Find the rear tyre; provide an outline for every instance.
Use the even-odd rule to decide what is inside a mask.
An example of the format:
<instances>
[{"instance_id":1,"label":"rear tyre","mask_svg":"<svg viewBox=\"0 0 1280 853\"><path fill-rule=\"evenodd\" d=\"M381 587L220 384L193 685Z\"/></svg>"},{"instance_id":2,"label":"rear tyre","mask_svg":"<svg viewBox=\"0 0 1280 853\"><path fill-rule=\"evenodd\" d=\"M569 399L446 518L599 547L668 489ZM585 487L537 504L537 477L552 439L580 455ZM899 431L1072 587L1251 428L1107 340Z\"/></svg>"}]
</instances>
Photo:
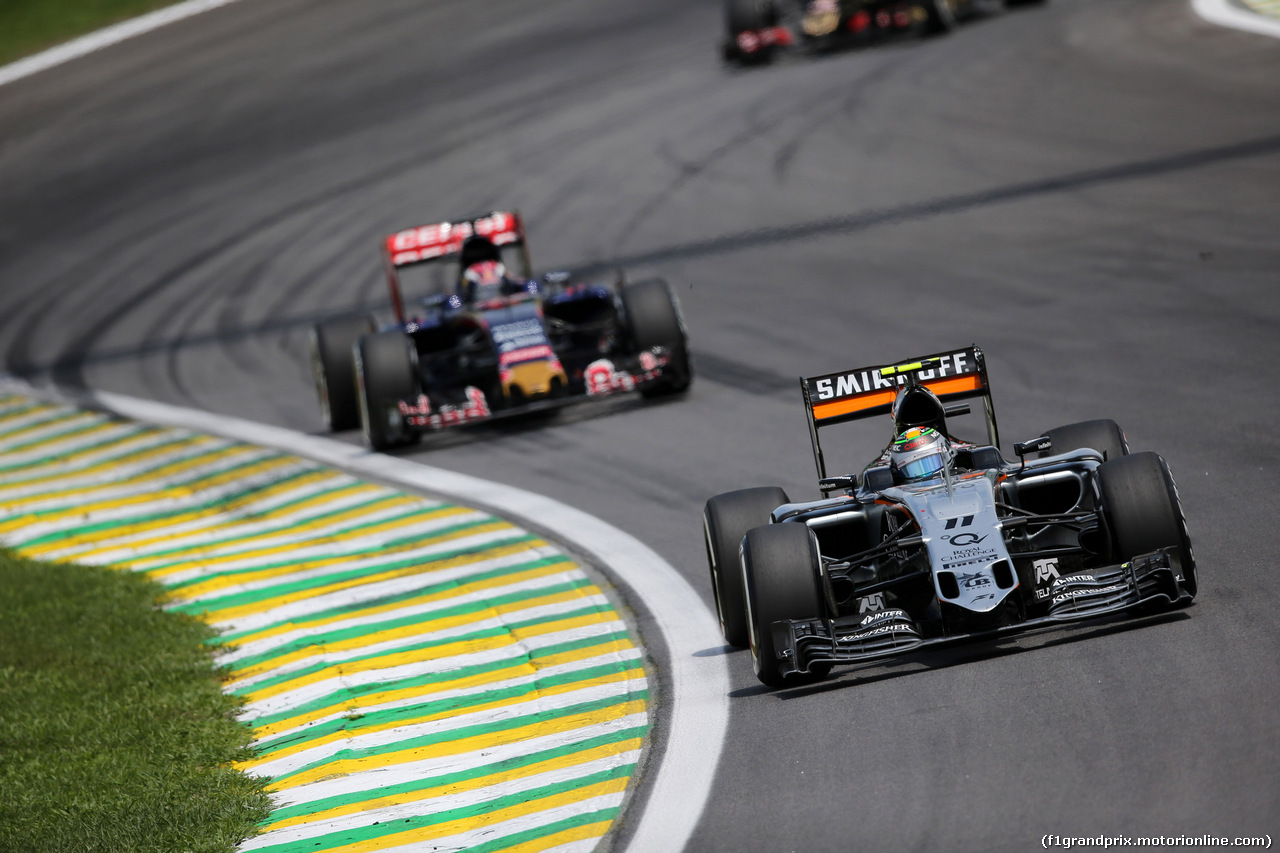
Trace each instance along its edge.
<instances>
[{"instance_id":1,"label":"rear tyre","mask_svg":"<svg viewBox=\"0 0 1280 853\"><path fill-rule=\"evenodd\" d=\"M703 515L704 536L717 614L725 641L730 646L744 648L750 645L740 553L742 538L750 529L768 523L771 510L790 501L785 491L777 487L758 487L717 495L706 502Z\"/></svg>"},{"instance_id":2,"label":"rear tyre","mask_svg":"<svg viewBox=\"0 0 1280 853\"><path fill-rule=\"evenodd\" d=\"M359 427L359 407L354 371L354 345L361 336L373 331L374 327L370 317L336 319L312 326L310 337L311 364L323 421L329 431L342 431Z\"/></svg>"},{"instance_id":3,"label":"rear tyre","mask_svg":"<svg viewBox=\"0 0 1280 853\"><path fill-rule=\"evenodd\" d=\"M758 679L768 687L779 687L807 683L824 677L829 671L829 665L815 666L808 675L782 675L772 630L773 622L785 619L818 618L822 616L818 574L820 559L815 537L803 523L780 523L757 527L747 532L742 544L742 564L753 665Z\"/></svg>"},{"instance_id":4,"label":"rear tyre","mask_svg":"<svg viewBox=\"0 0 1280 853\"><path fill-rule=\"evenodd\" d=\"M771 0L725 0L726 24L730 38L743 30L759 30L773 26L777 22Z\"/></svg>"},{"instance_id":5,"label":"rear tyre","mask_svg":"<svg viewBox=\"0 0 1280 853\"><path fill-rule=\"evenodd\" d=\"M420 391L411 340L399 329L363 336L355 347L355 372L358 390L360 419L366 442L371 449L381 451L413 442L418 436L405 428L403 418L395 407L398 401L416 398Z\"/></svg>"},{"instance_id":6,"label":"rear tyre","mask_svg":"<svg viewBox=\"0 0 1280 853\"><path fill-rule=\"evenodd\" d=\"M775 26L777 22L777 13L771 0L725 0L725 17L727 33L722 52L725 59L731 61L735 60L743 64L764 63L772 59L773 47L763 47L754 53L744 53L740 48L737 41L738 34L747 31L755 32Z\"/></svg>"},{"instance_id":7,"label":"rear tyre","mask_svg":"<svg viewBox=\"0 0 1280 853\"><path fill-rule=\"evenodd\" d=\"M948 33L955 29L956 25L955 11L952 4L953 0L930 0L925 4L928 17L925 27L926 35L934 36Z\"/></svg>"},{"instance_id":8,"label":"rear tyre","mask_svg":"<svg viewBox=\"0 0 1280 853\"><path fill-rule=\"evenodd\" d=\"M1050 438L1052 443L1050 449L1039 453L1039 458L1087 448L1096 450L1103 454L1104 460L1118 459L1129 454L1129 449L1126 437L1115 421L1108 419L1098 419L1054 428L1043 433Z\"/></svg>"},{"instance_id":9,"label":"rear tyre","mask_svg":"<svg viewBox=\"0 0 1280 853\"><path fill-rule=\"evenodd\" d=\"M641 351L657 346L666 348L671 359L659 378L640 387L642 397L651 398L681 393L687 390L692 381L693 371L686 333L675 295L665 281L657 279L622 285L620 296L627 330L636 348Z\"/></svg>"},{"instance_id":10,"label":"rear tyre","mask_svg":"<svg viewBox=\"0 0 1280 853\"><path fill-rule=\"evenodd\" d=\"M1171 548L1171 562L1183 590L1193 598L1197 592L1197 580L1194 556L1176 486L1165 460L1155 452L1144 452L1106 461L1096 472L1114 550L1113 558L1120 562L1162 548Z\"/></svg>"}]
</instances>

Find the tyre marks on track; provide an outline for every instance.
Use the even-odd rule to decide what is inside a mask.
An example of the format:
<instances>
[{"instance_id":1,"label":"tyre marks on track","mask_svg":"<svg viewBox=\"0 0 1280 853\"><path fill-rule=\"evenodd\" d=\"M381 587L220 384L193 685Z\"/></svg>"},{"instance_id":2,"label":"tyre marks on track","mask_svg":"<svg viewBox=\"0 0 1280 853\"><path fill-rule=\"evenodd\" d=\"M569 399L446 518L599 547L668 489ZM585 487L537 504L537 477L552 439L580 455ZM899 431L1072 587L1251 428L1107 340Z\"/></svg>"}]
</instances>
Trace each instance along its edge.
<instances>
[{"instance_id":1,"label":"tyre marks on track","mask_svg":"<svg viewBox=\"0 0 1280 853\"><path fill-rule=\"evenodd\" d=\"M641 654L609 600L580 567L538 536L484 512L396 492L290 454L180 429L154 427L15 395L0 394L0 541L26 556L143 571L168 589L169 607L202 618L221 631L219 663L229 668L228 690L245 699L243 718L254 730L256 754L242 769L271 778L276 807L263 833L242 845L242 850L290 851L594 849L616 820L649 732L648 685Z\"/></svg>"}]
</instances>

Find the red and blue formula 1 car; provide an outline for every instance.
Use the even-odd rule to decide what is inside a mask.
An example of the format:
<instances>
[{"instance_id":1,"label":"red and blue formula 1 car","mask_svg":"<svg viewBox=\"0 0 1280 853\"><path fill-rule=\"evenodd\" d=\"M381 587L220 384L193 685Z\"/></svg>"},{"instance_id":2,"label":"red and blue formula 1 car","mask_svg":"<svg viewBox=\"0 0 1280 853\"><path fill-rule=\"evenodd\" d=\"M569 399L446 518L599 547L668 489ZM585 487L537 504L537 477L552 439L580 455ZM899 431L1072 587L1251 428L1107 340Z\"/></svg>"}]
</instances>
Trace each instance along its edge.
<instances>
[{"instance_id":1,"label":"red and blue formula 1 car","mask_svg":"<svg viewBox=\"0 0 1280 853\"><path fill-rule=\"evenodd\" d=\"M385 238L383 252L395 322L379 329L371 318L342 318L315 325L311 337L311 360L323 416L332 431L362 426L368 445L379 450L410 443L426 431L548 409L627 391L655 398L687 390L694 374L684 325L673 290L662 279L606 284L580 281L567 272L532 277L522 219L515 212L495 212L403 230Z\"/></svg>"}]
</instances>

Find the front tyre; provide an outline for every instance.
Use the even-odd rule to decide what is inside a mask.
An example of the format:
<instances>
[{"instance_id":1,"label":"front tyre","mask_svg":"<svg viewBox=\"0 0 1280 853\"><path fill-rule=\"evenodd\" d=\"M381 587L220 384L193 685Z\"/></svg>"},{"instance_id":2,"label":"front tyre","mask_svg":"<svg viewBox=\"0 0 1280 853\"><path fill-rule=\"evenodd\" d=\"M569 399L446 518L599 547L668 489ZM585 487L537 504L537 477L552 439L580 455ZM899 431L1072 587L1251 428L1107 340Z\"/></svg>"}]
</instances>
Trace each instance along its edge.
<instances>
[{"instance_id":1,"label":"front tyre","mask_svg":"<svg viewBox=\"0 0 1280 853\"><path fill-rule=\"evenodd\" d=\"M771 512L777 507L790 502L787 493L779 487L756 487L718 495L707 501L703 515L704 537L717 614L725 641L730 646L744 648L750 644L740 552L743 536L753 528L769 522Z\"/></svg>"},{"instance_id":2,"label":"front tyre","mask_svg":"<svg viewBox=\"0 0 1280 853\"><path fill-rule=\"evenodd\" d=\"M310 360L323 420L327 429L334 432L357 428L359 424L359 407L354 371L354 345L360 337L375 330L371 319L366 317L329 320L312 327L310 335Z\"/></svg>"},{"instance_id":3,"label":"front tyre","mask_svg":"<svg viewBox=\"0 0 1280 853\"><path fill-rule=\"evenodd\" d=\"M406 429L401 415L396 407L399 401L415 399L420 392L412 343L405 333L397 329L363 336L355 347L355 371L358 390L360 419L366 442L371 449L379 451L410 443L416 439L416 434Z\"/></svg>"},{"instance_id":4,"label":"front tyre","mask_svg":"<svg viewBox=\"0 0 1280 853\"><path fill-rule=\"evenodd\" d=\"M771 625L778 620L816 618L822 617L819 578L820 557L815 537L803 523L784 523L756 527L747 532L742 545L742 565L752 659L757 678L766 686L777 687L802 684L825 676L830 665L815 665L809 675L783 676Z\"/></svg>"},{"instance_id":5,"label":"front tyre","mask_svg":"<svg viewBox=\"0 0 1280 853\"><path fill-rule=\"evenodd\" d=\"M619 292L627 334L639 353L656 346L666 348L670 359L658 378L639 387L643 397L651 398L681 393L687 390L692 381L693 371L686 333L675 294L665 280L656 279L624 284Z\"/></svg>"},{"instance_id":6,"label":"front tyre","mask_svg":"<svg viewBox=\"0 0 1280 853\"><path fill-rule=\"evenodd\" d=\"M1115 560L1122 561L1160 549L1170 549L1171 561L1180 586L1192 599L1198 591L1195 560L1175 482L1165 460L1155 452L1144 452L1106 461L1096 471L1104 512L1111 534Z\"/></svg>"},{"instance_id":7,"label":"front tyre","mask_svg":"<svg viewBox=\"0 0 1280 853\"><path fill-rule=\"evenodd\" d=\"M1092 449L1101 453L1104 460L1118 459L1129 454L1129 447L1125 435L1115 421L1108 419L1099 419L1061 426L1041 433L1051 439L1051 449L1038 453L1040 458L1081 449Z\"/></svg>"}]
</instances>

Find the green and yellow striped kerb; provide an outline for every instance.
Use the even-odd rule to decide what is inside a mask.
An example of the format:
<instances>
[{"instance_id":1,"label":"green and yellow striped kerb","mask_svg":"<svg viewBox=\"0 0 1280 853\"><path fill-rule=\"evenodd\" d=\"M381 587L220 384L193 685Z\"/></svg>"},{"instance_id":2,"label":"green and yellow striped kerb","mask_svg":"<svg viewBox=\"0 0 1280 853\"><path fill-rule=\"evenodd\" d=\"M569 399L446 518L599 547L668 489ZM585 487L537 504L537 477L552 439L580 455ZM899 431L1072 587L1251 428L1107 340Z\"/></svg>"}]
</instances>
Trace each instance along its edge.
<instances>
[{"instance_id":1,"label":"green and yellow striped kerb","mask_svg":"<svg viewBox=\"0 0 1280 853\"><path fill-rule=\"evenodd\" d=\"M618 816L649 731L648 686L641 653L609 600L582 569L544 539L483 512L401 493L288 454L178 429L153 427L20 396L0 395L0 541L27 557L101 565L145 573L167 587L170 608L199 616L222 632L218 662L230 669L229 691L245 699L243 719L255 732L256 757L242 769L270 778L276 807L262 833L241 846L247 851L328 853L384 850L589 851L597 846Z\"/></svg>"}]
</instances>

